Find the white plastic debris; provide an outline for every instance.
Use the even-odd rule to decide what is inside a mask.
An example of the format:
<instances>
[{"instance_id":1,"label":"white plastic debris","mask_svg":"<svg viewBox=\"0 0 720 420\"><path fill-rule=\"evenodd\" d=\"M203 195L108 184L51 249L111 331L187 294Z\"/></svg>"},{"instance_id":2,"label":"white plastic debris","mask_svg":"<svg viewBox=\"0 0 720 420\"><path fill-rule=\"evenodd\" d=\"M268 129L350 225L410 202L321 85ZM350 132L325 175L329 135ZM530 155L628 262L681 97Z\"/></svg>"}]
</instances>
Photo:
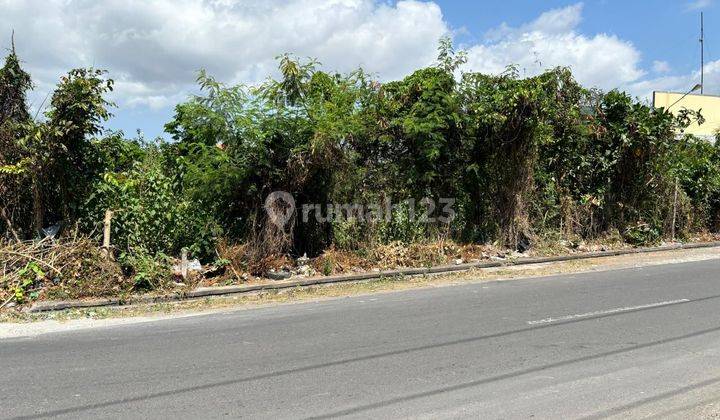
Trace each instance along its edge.
<instances>
[{"instance_id":1,"label":"white plastic debris","mask_svg":"<svg viewBox=\"0 0 720 420\"><path fill-rule=\"evenodd\" d=\"M42 228L42 232L45 237L48 237L52 239L56 236L62 226L58 223L45 228Z\"/></svg>"}]
</instances>

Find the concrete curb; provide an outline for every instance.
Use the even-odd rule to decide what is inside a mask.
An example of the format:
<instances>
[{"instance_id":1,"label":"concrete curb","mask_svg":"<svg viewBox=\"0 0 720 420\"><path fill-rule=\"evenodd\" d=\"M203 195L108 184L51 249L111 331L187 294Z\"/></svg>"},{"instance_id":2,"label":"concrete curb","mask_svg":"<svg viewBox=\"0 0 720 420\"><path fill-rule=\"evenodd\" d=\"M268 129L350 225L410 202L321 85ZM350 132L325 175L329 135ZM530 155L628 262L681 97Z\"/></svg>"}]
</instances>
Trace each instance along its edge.
<instances>
[{"instance_id":1,"label":"concrete curb","mask_svg":"<svg viewBox=\"0 0 720 420\"><path fill-rule=\"evenodd\" d=\"M157 303L199 298L204 297L278 290L299 287L360 281L399 276L411 276L466 271L472 269L535 264L590 259L614 256L676 250L720 247L720 241L710 242L682 244L676 244L667 246L624 249L557 256L524 258L487 262L478 262L453 265L446 265L421 268L409 268L343 275L316 277L257 285L237 286L201 287L185 293L177 293L160 296L141 296L124 299L113 298L105 299L37 302L25 311L33 313L63 310L67 309L115 306L143 303Z\"/></svg>"}]
</instances>

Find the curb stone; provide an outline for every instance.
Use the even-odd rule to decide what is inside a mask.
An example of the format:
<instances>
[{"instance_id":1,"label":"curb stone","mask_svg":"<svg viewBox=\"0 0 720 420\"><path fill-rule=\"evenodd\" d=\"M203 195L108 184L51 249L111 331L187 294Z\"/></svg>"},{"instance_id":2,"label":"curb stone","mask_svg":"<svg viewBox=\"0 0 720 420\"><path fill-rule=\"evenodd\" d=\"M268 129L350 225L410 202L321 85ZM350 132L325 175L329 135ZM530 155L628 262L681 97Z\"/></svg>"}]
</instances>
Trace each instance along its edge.
<instances>
[{"instance_id":1,"label":"curb stone","mask_svg":"<svg viewBox=\"0 0 720 420\"><path fill-rule=\"evenodd\" d=\"M667 246L623 249L557 256L541 257L535 257L486 262L478 262L449 265L444 265L421 268L408 268L351 274L307 278L295 280L279 281L267 284L208 287L200 287L184 293L176 293L160 296L141 296L125 299L112 298L108 299L53 301L38 302L29 307L26 312L34 313L79 308L85 308L115 306L143 303L157 303L200 298L205 297L268 291L327 284L334 284L401 276L411 276L466 271L472 269L523 265L591 259L604 257L687 249L694 249L720 247L720 241L710 242L682 244L675 244Z\"/></svg>"}]
</instances>

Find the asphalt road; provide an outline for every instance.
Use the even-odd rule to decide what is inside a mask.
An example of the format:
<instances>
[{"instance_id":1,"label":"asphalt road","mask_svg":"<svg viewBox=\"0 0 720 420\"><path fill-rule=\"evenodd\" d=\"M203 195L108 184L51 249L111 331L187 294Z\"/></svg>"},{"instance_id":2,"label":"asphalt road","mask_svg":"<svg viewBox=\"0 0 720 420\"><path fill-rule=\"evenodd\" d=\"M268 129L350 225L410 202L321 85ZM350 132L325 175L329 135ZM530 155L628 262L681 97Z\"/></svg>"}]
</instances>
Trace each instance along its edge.
<instances>
[{"instance_id":1,"label":"asphalt road","mask_svg":"<svg viewBox=\"0 0 720 420\"><path fill-rule=\"evenodd\" d=\"M625 270L425 289L247 310L145 323L0 340L0 417L21 418L63 417L68 418L328 418L346 416L357 418L566 418L620 416L696 417L717 415L720 405L720 259Z\"/></svg>"}]
</instances>

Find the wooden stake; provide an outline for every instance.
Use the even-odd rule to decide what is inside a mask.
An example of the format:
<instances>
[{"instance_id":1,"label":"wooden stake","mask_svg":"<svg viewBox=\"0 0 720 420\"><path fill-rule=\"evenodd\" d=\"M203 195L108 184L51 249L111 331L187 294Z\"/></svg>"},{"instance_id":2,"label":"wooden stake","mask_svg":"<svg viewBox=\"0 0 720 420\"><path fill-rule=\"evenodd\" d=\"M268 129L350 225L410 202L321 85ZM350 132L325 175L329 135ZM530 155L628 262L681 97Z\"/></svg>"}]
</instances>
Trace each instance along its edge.
<instances>
[{"instance_id":1,"label":"wooden stake","mask_svg":"<svg viewBox=\"0 0 720 420\"><path fill-rule=\"evenodd\" d=\"M675 180L674 193L674 197L673 210L671 234L672 239L673 243L675 241L676 233L676 224L677 208L678 186L678 180L677 176Z\"/></svg>"},{"instance_id":2,"label":"wooden stake","mask_svg":"<svg viewBox=\"0 0 720 420\"><path fill-rule=\"evenodd\" d=\"M181 253L181 274L184 280L185 279L187 278L188 264L187 256L188 252L186 248L182 248Z\"/></svg>"},{"instance_id":3,"label":"wooden stake","mask_svg":"<svg viewBox=\"0 0 720 420\"><path fill-rule=\"evenodd\" d=\"M108 209L105 213L104 219L103 242L102 246L103 250L106 254L108 256L112 255L110 251L111 237L111 223L113 212Z\"/></svg>"}]
</instances>

